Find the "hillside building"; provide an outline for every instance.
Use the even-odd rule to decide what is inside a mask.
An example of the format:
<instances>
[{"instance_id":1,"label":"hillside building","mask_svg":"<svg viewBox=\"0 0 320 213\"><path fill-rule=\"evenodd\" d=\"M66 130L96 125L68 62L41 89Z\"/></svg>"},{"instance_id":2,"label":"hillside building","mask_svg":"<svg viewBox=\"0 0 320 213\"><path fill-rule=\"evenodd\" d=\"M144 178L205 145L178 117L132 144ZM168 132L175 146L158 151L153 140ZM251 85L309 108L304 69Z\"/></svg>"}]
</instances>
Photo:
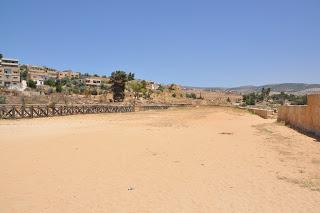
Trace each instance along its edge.
<instances>
[{"instance_id":1,"label":"hillside building","mask_svg":"<svg viewBox=\"0 0 320 213\"><path fill-rule=\"evenodd\" d=\"M62 72L58 72L58 79L69 78L80 78L80 72L75 72L71 70L66 70Z\"/></svg>"},{"instance_id":2,"label":"hillside building","mask_svg":"<svg viewBox=\"0 0 320 213\"><path fill-rule=\"evenodd\" d=\"M45 80L52 79L57 79L58 75L58 71L52 68L50 68L43 66L27 65L28 79L28 80L32 80L36 82L37 84L37 86L42 85L43 85Z\"/></svg>"},{"instance_id":3,"label":"hillside building","mask_svg":"<svg viewBox=\"0 0 320 213\"><path fill-rule=\"evenodd\" d=\"M88 86L100 86L102 82L101 78L99 77L88 77L90 78L85 78L84 81L85 85Z\"/></svg>"},{"instance_id":4,"label":"hillside building","mask_svg":"<svg viewBox=\"0 0 320 213\"><path fill-rule=\"evenodd\" d=\"M19 63L17 59L2 58L0 61L0 86L2 87L13 88L11 89L18 88L20 85L20 76Z\"/></svg>"}]
</instances>

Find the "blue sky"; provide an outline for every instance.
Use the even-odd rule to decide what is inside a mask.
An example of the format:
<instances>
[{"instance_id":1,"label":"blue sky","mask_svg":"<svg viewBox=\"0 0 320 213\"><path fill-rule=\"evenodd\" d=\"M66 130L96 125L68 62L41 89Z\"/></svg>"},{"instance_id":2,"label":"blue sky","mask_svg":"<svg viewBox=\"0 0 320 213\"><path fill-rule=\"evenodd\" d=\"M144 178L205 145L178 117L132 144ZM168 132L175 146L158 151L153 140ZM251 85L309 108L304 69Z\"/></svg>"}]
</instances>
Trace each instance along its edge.
<instances>
[{"instance_id":1,"label":"blue sky","mask_svg":"<svg viewBox=\"0 0 320 213\"><path fill-rule=\"evenodd\" d=\"M52 1L38 0L1 0L0 50L5 56L19 58L21 63L44 65L62 70L70 68L77 71L109 75L113 70L122 70L134 72L138 78L149 79L164 83L176 82L183 85L202 86L220 86L259 85L267 83L293 82L320 83L320 0L228 0L212 1L192 0L118 0L110 1L56 0Z\"/></svg>"}]
</instances>

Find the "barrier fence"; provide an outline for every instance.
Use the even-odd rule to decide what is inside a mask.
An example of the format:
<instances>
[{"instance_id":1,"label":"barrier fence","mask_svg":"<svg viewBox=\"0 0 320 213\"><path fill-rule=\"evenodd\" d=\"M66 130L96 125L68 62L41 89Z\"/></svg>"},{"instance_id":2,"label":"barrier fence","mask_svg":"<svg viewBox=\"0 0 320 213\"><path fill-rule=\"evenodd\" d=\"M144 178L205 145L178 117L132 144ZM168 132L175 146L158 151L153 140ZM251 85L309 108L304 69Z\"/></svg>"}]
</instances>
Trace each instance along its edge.
<instances>
[{"instance_id":1,"label":"barrier fence","mask_svg":"<svg viewBox=\"0 0 320 213\"><path fill-rule=\"evenodd\" d=\"M11 119L34 118L44 117L61 116L81 114L88 114L111 113L122 113L140 111L166 109L173 107L178 107L189 106L181 104L177 105L143 105L139 106L129 105L110 105L99 104L95 105L56 105L52 106L48 105L0 105L0 119Z\"/></svg>"},{"instance_id":2,"label":"barrier fence","mask_svg":"<svg viewBox=\"0 0 320 213\"><path fill-rule=\"evenodd\" d=\"M108 113L117 113L134 112L134 106L127 106L105 105L57 105L53 106L45 105L0 105L0 119L11 119L30 118L45 117L60 116L80 114L87 114Z\"/></svg>"}]
</instances>

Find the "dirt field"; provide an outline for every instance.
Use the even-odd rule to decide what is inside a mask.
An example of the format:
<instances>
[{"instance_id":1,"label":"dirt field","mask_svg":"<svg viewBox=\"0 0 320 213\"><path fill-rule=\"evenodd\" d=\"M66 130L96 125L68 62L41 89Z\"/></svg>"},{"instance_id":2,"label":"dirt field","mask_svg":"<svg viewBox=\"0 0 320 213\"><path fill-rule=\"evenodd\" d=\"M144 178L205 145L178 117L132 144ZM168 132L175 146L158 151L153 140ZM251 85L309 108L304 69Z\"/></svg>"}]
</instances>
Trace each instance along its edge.
<instances>
[{"instance_id":1,"label":"dirt field","mask_svg":"<svg viewBox=\"0 0 320 213\"><path fill-rule=\"evenodd\" d=\"M320 213L320 143L272 120L265 120L255 115L228 108L197 108L163 111L155 111L121 114L112 114L75 116L13 121L0 120L0 213L12 213L113 212L160 212L194 212L198 213L227 212L291 212Z\"/></svg>"}]
</instances>

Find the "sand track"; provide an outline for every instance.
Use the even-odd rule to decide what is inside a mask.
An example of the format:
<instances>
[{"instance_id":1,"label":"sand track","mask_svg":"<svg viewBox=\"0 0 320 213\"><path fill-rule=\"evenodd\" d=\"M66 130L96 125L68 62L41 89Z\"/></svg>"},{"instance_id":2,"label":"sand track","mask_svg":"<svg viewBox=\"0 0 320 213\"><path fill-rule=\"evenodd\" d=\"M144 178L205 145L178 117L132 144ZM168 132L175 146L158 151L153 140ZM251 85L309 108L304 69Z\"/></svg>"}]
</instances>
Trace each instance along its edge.
<instances>
[{"instance_id":1,"label":"sand track","mask_svg":"<svg viewBox=\"0 0 320 213\"><path fill-rule=\"evenodd\" d=\"M8 213L61 212L216 212L320 212L320 144L314 140L282 125L277 124L274 120L265 120L245 112L227 108L198 108L194 109L143 112L135 113L74 116L12 121L0 120L0 212Z\"/></svg>"}]
</instances>

